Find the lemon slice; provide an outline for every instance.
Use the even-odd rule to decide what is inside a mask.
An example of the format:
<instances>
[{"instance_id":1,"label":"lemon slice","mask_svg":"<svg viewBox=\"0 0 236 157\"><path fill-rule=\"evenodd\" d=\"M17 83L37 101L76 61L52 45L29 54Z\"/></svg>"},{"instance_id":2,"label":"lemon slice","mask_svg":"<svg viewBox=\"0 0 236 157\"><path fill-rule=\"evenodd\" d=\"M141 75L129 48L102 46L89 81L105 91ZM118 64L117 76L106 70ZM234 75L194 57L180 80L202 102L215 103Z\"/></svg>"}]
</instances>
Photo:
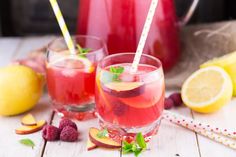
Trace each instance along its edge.
<instances>
[{"instance_id":1,"label":"lemon slice","mask_svg":"<svg viewBox=\"0 0 236 157\"><path fill-rule=\"evenodd\" d=\"M230 53L218 58L215 58L204 63L199 67L202 68L203 68L211 66L217 66L221 67L228 73L232 80L234 89L233 94L235 97L236 95L236 51L231 53Z\"/></svg>"},{"instance_id":2,"label":"lemon slice","mask_svg":"<svg viewBox=\"0 0 236 157\"><path fill-rule=\"evenodd\" d=\"M192 74L184 83L182 87L181 95L184 103L190 108L195 111L203 113L208 113L216 111L229 102L232 96L233 88L231 80L229 75L221 68L216 66L212 66L210 67L204 68L197 71Z\"/></svg>"},{"instance_id":3,"label":"lemon slice","mask_svg":"<svg viewBox=\"0 0 236 157\"><path fill-rule=\"evenodd\" d=\"M59 66L66 67L74 69L83 69L85 72L92 73L95 69L92 63L89 59L83 57L73 56L62 56L64 57L59 57L55 58L47 64L47 67L52 66L56 66L54 65ZM63 65L66 63L67 61L67 65Z\"/></svg>"}]
</instances>

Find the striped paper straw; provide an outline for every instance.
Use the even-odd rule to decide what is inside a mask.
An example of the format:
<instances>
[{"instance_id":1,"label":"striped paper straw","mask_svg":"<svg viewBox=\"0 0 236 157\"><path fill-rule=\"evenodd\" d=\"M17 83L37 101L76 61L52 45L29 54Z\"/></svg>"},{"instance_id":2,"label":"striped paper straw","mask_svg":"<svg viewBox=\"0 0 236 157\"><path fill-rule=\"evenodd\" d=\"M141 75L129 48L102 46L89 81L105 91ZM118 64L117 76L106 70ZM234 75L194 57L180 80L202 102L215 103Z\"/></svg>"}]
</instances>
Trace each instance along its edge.
<instances>
[{"instance_id":1,"label":"striped paper straw","mask_svg":"<svg viewBox=\"0 0 236 157\"><path fill-rule=\"evenodd\" d=\"M215 133L210 131L204 130L200 128L192 126L188 121L182 121L187 119L184 119L174 116L175 114L170 113L172 114L167 113L170 111L168 111L163 114L164 119L165 119L171 122L188 129L193 131L206 137L212 140L222 144L226 146L236 150L236 142L229 139L225 137L219 135Z\"/></svg>"},{"instance_id":2,"label":"striped paper straw","mask_svg":"<svg viewBox=\"0 0 236 157\"><path fill-rule=\"evenodd\" d=\"M131 73L135 73L137 70L138 65L140 61L141 56L143 51L143 49L145 45L146 40L150 29L151 23L152 25L152 20L154 16L156 8L158 4L158 0L152 0L149 10L142 32L139 42L136 52L131 68Z\"/></svg>"},{"instance_id":3,"label":"striped paper straw","mask_svg":"<svg viewBox=\"0 0 236 157\"><path fill-rule=\"evenodd\" d=\"M52 7L57 20L63 35L67 45L69 49L71 54L74 55L76 54L75 48L73 42L72 38L71 38L70 34L66 25L60 9L58 4L56 0L50 0L50 3Z\"/></svg>"},{"instance_id":4,"label":"striped paper straw","mask_svg":"<svg viewBox=\"0 0 236 157\"><path fill-rule=\"evenodd\" d=\"M178 119L179 124L180 123L183 123L188 126L190 127L197 128L202 130L206 130L207 131L212 132L226 136L231 138L236 139L236 131L233 131L229 129L217 127L207 124L202 123L192 119L175 113L165 110L164 113L164 117L166 117L171 116L175 118L173 119Z\"/></svg>"},{"instance_id":5,"label":"striped paper straw","mask_svg":"<svg viewBox=\"0 0 236 157\"><path fill-rule=\"evenodd\" d=\"M236 142L233 141L227 138L221 136L212 132L210 132L205 130L201 130L195 129L197 130L192 129L191 130L196 132L204 136L210 138L208 139L212 139L212 140L222 144L226 146L236 150Z\"/></svg>"}]
</instances>

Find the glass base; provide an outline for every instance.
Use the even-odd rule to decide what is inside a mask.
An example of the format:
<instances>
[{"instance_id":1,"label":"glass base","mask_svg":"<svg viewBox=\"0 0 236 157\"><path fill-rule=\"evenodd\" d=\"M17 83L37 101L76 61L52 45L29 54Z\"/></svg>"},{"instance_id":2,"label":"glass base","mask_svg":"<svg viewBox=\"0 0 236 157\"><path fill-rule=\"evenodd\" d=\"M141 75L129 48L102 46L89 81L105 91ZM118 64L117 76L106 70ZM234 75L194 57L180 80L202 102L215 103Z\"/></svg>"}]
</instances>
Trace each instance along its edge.
<instances>
[{"instance_id":1,"label":"glass base","mask_svg":"<svg viewBox=\"0 0 236 157\"><path fill-rule=\"evenodd\" d=\"M94 118L96 117L94 107L95 109L95 105L94 103L90 103L82 105L71 104L63 105L59 103L55 102L52 102L53 106L55 111L59 116L68 118L73 119L80 120L80 121Z\"/></svg>"},{"instance_id":2,"label":"glass base","mask_svg":"<svg viewBox=\"0 0 236 157\"><path fill-rule=\"evenodd\" d=\"M97 112L96 115L98 117L100 126L103 128L107 128L109 133L109 136L114 140L119 142L122 140L126 139L131 140L135 137L137 133L141 132L142 133L144 137L146 142L148 142L152 137L153 136L157 134L161 121L162 118L161 117L152 123L144 126L138 127L125 127L115 124L113 124L109 122L107 122L103 119L101 117Z\"/></svg>"}]
</instances>

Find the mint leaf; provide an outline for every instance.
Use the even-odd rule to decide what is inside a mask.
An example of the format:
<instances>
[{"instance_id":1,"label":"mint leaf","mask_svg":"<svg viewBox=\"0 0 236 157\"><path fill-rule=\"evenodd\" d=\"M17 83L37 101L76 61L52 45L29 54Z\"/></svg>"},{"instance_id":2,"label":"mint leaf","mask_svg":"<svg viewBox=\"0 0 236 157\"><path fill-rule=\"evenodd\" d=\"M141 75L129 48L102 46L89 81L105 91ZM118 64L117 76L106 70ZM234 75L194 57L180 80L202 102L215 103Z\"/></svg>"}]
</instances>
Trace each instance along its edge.
<instances>
[{"instance_id":1,"label":"mint leaf","mask_svg":"<svg viewBox=\"0 0 236 157\"><path fill-rule=\"evenodd\" d=\"M116 68L114 67L110 67L110 72L115 73L116 73Z\"/></svg>"},{"instance_id":2,"label":"mint leaf","mask_svg":"<svg viewBox=\"0 0 236 157\"><path fill-rule=\"evenodd\" d=\"M133 144L131 144L125 141L123 141L122 152L125 154L133 152L132 150L133 146Z\"/></svg>"},{"instance_id":3,"label":"mint leaf","mask_svg":"<svg viewBox=\"0 0 236 157\"><path fill-rule=\"evenodd\" d=\"M76 46L79 52L79 56L82 57L86 57L86 54L90 52L91 51L93 50L90 48L82 48L78 43Z\"/></svg>"},{"instance_id":4,"label":"mint leaf","mask_svg":"<svg viewBox=\"0 0 236 157\"><path fill-rule=\"evenodd\" d=\"M124 67L119 67L116 69L116 73L119 73L120 74L124 72Z\"/></svg>"},{"instance_id":5,"label":"mint leaf","mask_svg":"<svg viewBox=\"0 0 236 157\"><path fill-rule=\"evenodd\" d=\"M102 138L107 137L108 133L108 130L106 129L102 129L104 130L99 131L97 135L98 138Z\"/></svg>"},{"instance_id":6,"label":"mint leaf","mask_svg":"<svg viewBox=\"0 0 236 157\"><path fill-rule=\"evenodd\" d=\"M117 67L110 67L110 72L120 74L124 72L124 67L119 66Z\"/></svg>"},{"instance_id":7,"label":"mint leaf","mask_svg":"<svg viewBox=\"0 0 236 157\"><path fill-rule=\"evenodd\" d=\"M142 133L138 133L136 136L136 138L134 142L130 143L126 142L128 141L123 141L122 148L122 152L123 154L134 153L135 156L138 157L136 156L140 155L141 152L146 149L147 145L143 136Z\"/></svg>"},{"instance_id":8,"label":"mint leaf","mask_svg":"<svg viewBox=\"0 0 236 157\"><path fill-rule=\"evenodd\" d=\"M142 134L143 133L138 133L136 136L136 141L140 148L145 149L146 149L147 146L146 145L145 139L144 138Z\"/></svg>"},{"instance_id":9,"label":"mint leaf","mask_svg":"<svg viewBox=\"0 0 236 157\"><path fill-rule=\"evenodd\" d=\"M113 74L112 80L115 81L120 81L119 78L119 74Z\"/></svg>"},{"instance_id":10,"label":"mint leaf","mask_svg":"<svg viewBox=\"0 0 236 157\"><path fill-rule=\"evenodd\" d=\"M27 138L25 139L21 139L19 142L24 145L27 146L32 147L32 149L33 149L35 145L33 141Z\"/></svg>"},{"instance_id":11,"label":"mint leaf","mask_svg":"<svg viewBox=\"0 0 236 157\"><path fill-rule=\"evenodd\" d=\"M143 149L136 149L138 150L134 151L134 153L136 157L141 154L142 150Z\"/></svg>"},{"instance_id":12,"label":"mint leaf","mask_svg":"<svg viewBox=\"0 0 236 157\"><path fill-rule=\"evenodd\" d=\"M142 151L142 148L139 147L137 143L129 143L125 141L123 143L122 149L122 153L124 154L135 153L133 154L137 157Z\"/></svg>"},{"instance_id":13,"label":"mint leaf","mask_svg":"<svg viewBox=\"0 0 236 157\"><path fill-rule=\"evenodd\" d=\"M117 67L113 67L111 66L109 70L110 70L111 73L113 73L113 77L112 80L115 81L121 81L119 78L119 77L124 71L124 67L119 66Z\"/></svg>"}]
</instances>

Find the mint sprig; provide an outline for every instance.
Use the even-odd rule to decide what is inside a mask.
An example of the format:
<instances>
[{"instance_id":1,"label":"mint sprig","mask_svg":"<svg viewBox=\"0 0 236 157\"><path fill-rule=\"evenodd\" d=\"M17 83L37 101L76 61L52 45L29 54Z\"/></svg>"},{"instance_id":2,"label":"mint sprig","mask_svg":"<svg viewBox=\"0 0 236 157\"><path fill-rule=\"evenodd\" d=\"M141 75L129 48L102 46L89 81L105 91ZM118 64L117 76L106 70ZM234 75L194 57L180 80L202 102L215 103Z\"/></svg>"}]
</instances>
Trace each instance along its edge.
<instances>
[{"instance_id":1,"label":"mint sprig","mask_svg":"<svg viewBox=\"0 0 236 157\"><path fill-rule=\"evenodd\" d=\"M33 147L31 148L33 149L35 145L33 141L31 139L25 138L26 139L21 139L19 142L24 145L29 147Z\"/></svg>"},{"instance_id":2,"label":"mint sprig","mask_svg":"<svg viewBox=\"0 0 236 157\"><path fill-rule=\"evenodd\" d=\"M120 80L119 77L124 71L124 67L119 66L117 67L112 67L111 65L110 70L110 72L113 73L112 81L117 82L121 81Z\"/></svg>"},{"instance_id":3,"label":"mint sprig","mask_svg":"<svg viewBox=\"0 0 236 157\"><path fill-rule=\"evenodd\" d=\"M107 137L108 133L108 130L106 129L102 129L104 130L99 131L97 135L98 138L102 138Z\"/></svg>"},{"instance_id":4,"label":"mint sprig","mask_svg":"<svg viewBox=\"0 0 236 157\"><path fill-rule=\"evenodd\" d=\"M92 49L90 48L82 48L78 43L76 46L79 52L79 56L84 57L86 57L86 54L90 52Z\"/></svg>"},{"instance_id":5,"label":"mint sprig","mask_svg":"<svg viewBox=\"0 0 236 157\"><path fill-rule=\"evenodd\" d=\"M122 153L124 154L135 153L133 154L137 157L142 151L146 150L147 146L147 145L142 134L143 133L138 133L136 136L136 137L135 141L134 141L130 143L126 142L128 141L123 141L122 149Z\"/></svg>"},{"instance_id":6,"label":"mint sprig","mask_svg":"<svg viewBox=\"0 0 236 157\"><path fill-rule=\"evenodd\" d=\"M147 145L143 136L142 133L138 133L136 136L136 141L139 146L140 147L144 149L146 149Z\"/></svg>"}]
</instances>

